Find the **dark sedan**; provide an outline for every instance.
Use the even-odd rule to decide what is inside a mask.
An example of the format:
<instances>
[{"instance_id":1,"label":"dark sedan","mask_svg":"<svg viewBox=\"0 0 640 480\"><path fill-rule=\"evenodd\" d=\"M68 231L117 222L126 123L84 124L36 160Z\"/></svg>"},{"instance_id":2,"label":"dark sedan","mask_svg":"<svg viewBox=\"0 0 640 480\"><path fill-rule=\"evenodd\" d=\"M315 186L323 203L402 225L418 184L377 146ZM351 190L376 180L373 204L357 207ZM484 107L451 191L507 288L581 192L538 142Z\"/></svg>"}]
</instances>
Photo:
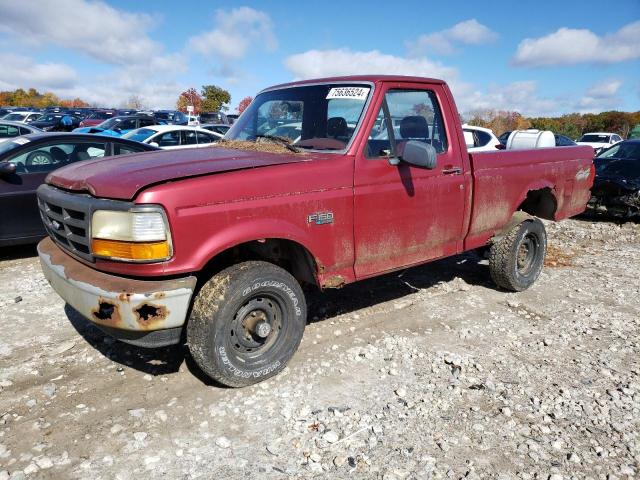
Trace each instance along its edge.
<instances>
[{"instance_id":1,"label":"dark sedan","mask_svg":"<svg viewBox=\"0 0 640 480\"><path fill-rule=\"evenodd\" d=\"M45 131L68 132L78 127L82 119L77 116L65 113L46 113L37 119L29 124Z\"/></svg>"},{"instance_id":2,"label":"dark sedan","mask_svg":"<svg viewBox=\"0 0 640 480\"><path fill-rule=\"evenodd\" d=\"M79 161L152 150L157 150L156 147L129 140L88 134L60 133L41 133L18 137L0 143L0 222L0 246L23 244L35 242L46 235L39 214L36 196L36 190L50 172L63 166Z\"/></svg>"},{"instance_id":3,"label":"dark sedan","mask_svg":"<svg viewBox=\"0 0 640 480\"><path fill-rule=\"evenodd\" d=\"M640 139L634 139L618 143L601 152L594 160L596 175L592 191L592 197L588 205L595 211L605 211L611 214L628 218L640 218Z\"/></svg>"}]
</instances>

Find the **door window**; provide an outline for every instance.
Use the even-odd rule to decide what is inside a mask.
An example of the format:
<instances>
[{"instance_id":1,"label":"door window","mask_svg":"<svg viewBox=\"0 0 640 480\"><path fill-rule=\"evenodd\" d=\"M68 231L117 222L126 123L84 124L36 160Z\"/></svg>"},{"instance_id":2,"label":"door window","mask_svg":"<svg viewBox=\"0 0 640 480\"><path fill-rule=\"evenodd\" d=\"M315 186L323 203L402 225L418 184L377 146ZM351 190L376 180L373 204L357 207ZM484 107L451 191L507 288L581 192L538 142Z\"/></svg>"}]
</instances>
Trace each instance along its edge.
<instances>
[{"instance_id":1,"label":"door window","mask_svg":"<svg viewBox=\"0 0 640 480\"><path fill-rule=\"evenodd\" d=\"M180 131L171 131L163 134L155 138L155 142L157 142L160 147L174 147L180 145Z\"/></svg>"},{"instance_id":2,"label":"door window","mask_svg":"<svg viewBox=\"0 0 640 480\"><path fill-rule=\"evenodd\" d=\"M74 162L104 157L106 149L106 143L102 142L79 142L75 143L58 143L35 146L27 151L7 160L16 165L16 172L21 173L48 172Z\"/></svg>"},{"instance_id":3,"label":"door window","mask_svg":"<svg viewBox=\"0 0 640 480\"><path fill-rule=\"evenodd\" d=\"M115 143L113 145L113 155L122 155L141 152L145 150L144 149L139 147L135 147L130 145L122 145Z\"/></svg>"},{"instance_id":4,"label":"door window","mask_svg":"<svg viewBox=\"0 0 640 480\"><path fill-rule=\"evenodd\" d=\"M10 125L0 125L0 138L8 138L15 137L20 135L19 129L17 127Z\"/></svg>"},{"instance_id":5,"label":"door window","mask_svg":"<svg viewBox=\"0 0 640 480\"><path fill-rule=\"evenodd\" d=\"M197 140L198 144L207 144L212 143L218 140L218 138L210 134L198 131L197 134Z\"/></svg>"},{"instance_id":6,"label":"door window","mask_svg":"<svg viewBox=\"0 0 640 480\"><path fill-rule=\"evenodd\" d=\"M446 151L448 143L441 112L435 95L433 91L403 90L390 90L385 95L385 100L388 107L390 118L385 118L384 110L382 106L368 138L366 157L371 158L387 158L398 153L393 151L389 133L390 123L392 127L396 148L401 149L408 140L418 141L431 144L439 154Z\"/></svg>"},{"instance_id":7,"label":"door window","mask_svg":"<svg viewBox=\"0 0 640 480\"><path fill-rule=\"evenodd\" d=\"M194 131L183 131L183 144L188 145L197 145L198 141L197 143L196 132Z\"/></svg>"}]
</instances>

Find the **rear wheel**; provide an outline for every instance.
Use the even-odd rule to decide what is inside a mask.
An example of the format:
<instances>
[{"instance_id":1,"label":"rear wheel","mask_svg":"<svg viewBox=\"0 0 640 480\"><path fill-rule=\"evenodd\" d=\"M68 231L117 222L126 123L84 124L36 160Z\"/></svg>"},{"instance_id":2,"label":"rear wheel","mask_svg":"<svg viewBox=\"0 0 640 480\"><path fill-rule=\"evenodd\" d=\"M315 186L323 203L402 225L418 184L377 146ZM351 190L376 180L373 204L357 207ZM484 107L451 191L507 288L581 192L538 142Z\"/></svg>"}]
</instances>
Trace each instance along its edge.
<instances>
[{"instance_id":1,"label":"rear wheel","mask_svg":"<svg viewBox=\"0 0 640 480\"><path fill-rule=\"evenodd\" d=\"M489 263L491 275L496 284L505 289L515 291L522 291L530 287L537 279L543 267L546 251L547 242L546 231L542 222L538 218L525 221L514 227L503 237L491 246L489 257Z\"/></svg>"},{"instance_id":2,"label":"rear wheel","mask_svg":"<svg viewBox=\"0 0 640 480\"><path fill-rule=\"evenodd\" d=\"M285 367L299 346L306 323L306 305L303 293L297 281L285 270L275 265L260 261L249 261L232 266L215 275L202 287L195 300L187 328L187 339L192 356L201 369L211 378L227 386L240 387L257 383L278 373Z\"/></svg>"}]
</instances>

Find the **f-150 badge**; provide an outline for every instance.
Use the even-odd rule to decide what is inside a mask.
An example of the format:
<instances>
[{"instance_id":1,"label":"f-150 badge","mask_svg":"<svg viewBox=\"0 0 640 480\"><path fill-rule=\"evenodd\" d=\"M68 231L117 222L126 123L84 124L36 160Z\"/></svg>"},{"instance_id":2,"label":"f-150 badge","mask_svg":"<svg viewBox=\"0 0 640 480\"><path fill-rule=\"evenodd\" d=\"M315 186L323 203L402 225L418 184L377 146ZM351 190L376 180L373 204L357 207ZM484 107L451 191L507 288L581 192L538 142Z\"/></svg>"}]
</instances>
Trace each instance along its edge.
<instances>
[{"instance_id":1,"label":"f-150 badge","mask_svg":"<svg viewBox=\"0 0 640 480\"><path fill-rule=\"evenodd\" d=\"M316 225L329 224L333 223L334 215L333 217L333 212L315 212L317 213L310 214L307 219L308 223L315 223Z\"/></svg>"}]
</instances>

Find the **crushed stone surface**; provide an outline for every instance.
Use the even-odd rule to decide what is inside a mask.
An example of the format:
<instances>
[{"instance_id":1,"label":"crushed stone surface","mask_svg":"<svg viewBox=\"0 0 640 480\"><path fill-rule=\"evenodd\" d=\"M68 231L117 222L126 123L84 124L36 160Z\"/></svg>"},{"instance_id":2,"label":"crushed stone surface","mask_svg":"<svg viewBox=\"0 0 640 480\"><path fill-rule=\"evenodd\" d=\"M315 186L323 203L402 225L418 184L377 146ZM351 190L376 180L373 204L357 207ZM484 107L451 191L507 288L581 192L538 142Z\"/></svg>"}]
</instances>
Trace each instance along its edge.
<instances>
[{"instance_id":1,"label":"crushed stone surface","mask_svg":"<svg viewBox=\"0 0 640 480\"><path fill-rule=\"evenodd\" d=\"M115 341L86 323L53 292L41 274L34 247L0 251L0 474L0 479L258 478L475 479L628 479L640 477L640 225L580 219L547 224L550 252L538 283L523 293L497 291L490 279L487 263L473 252L309 297L309 323L299 350L283 373L263 383L243 389L222 388L203 378L182 346L149 351Z\"/></svg>"}]
</instances>

